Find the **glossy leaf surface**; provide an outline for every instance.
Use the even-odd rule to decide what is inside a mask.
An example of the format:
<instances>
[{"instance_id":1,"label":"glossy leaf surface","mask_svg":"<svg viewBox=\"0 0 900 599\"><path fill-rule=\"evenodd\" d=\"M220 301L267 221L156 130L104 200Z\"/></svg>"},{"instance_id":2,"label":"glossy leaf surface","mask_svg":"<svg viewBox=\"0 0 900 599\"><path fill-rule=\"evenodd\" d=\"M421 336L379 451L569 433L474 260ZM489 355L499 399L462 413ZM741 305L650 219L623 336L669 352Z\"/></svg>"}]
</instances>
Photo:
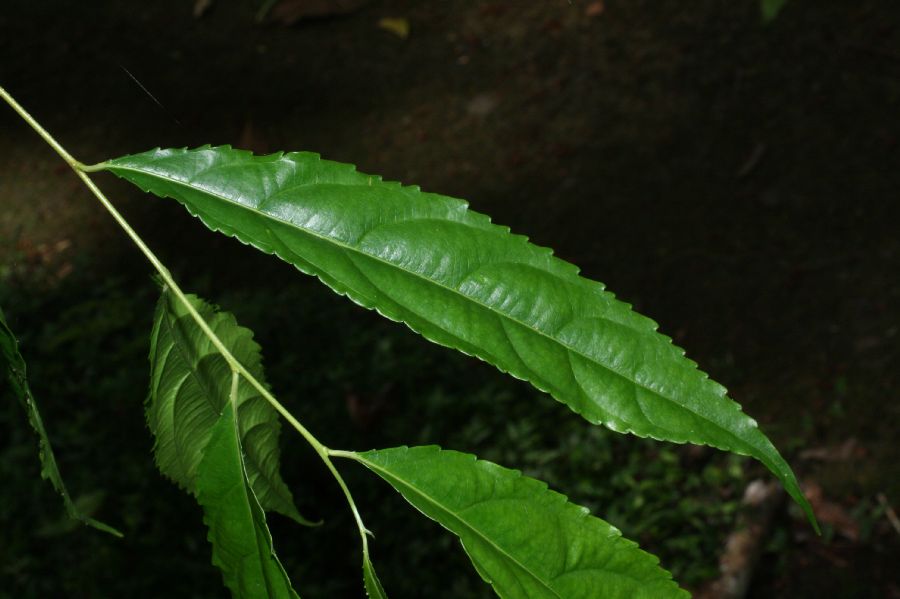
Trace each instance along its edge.
<instances>
[{"instance_id":1,"label":"glossy leaf surface","mask_svg":"<svg viewBox=\"0 0 900 599\"><path fill-rule=\"evenodd\" d=\"M657 325L614 298L601 284L579 277L577 267L554 257L551 250L536 246L470 209L460 200L428 193L357 172L352 166L328 161L308 152L257 156L227 147L193 149L156 150L112 160L100 166L159 196L174 198L211 228L286 260L359 304L405 324L428 339L478 357L552 395L591 422L603 424L613 430L675 442L704 444L755 457L768 466L813 521L814 517L789 466L751 418L673 344L656 330Z\"/></svg>"},{"instance_id":2,"label":"glossy leaf surface","mask_svg":"<svg viewBox=\"0 0 900 599\"><path fill-rule=\"evenodd\" d=\"M608 523L589 515L587 509L569 503L564 496L549 490L544 483L470 455L429 446L408 448L404 447L355 454L355 458L389 483L420 511L457 535L480 575L504 599L659 599L688 597L659 565L657 559L641 550Z\"/></svg>"},{"instance_id":3,"label":"glossy leaf surface","mask_svg":"<svg viewBox=\"0 0 900 599\"><path fill-rule=\"evenodd\" d=\"M193 494L197 493L197 471L216 424L230 397L231 373L228 364L174 295L165 290L158 304L151 339L151 388L146 410L148 424L155 438L154 452L159 469L168 477ZM296 509L292 496L279 473L280 453L278 443L280 428L277 411L248 383L242 379L237 390L238 425L245 458L245 468L253 491L263 509L277 511L303 524L310 524ZM248 329L238 326L232 314L220 312L194 296L188 296L191 303L238 361L260 381L264 381L259 348Z\"/></svg>"},{"instance_id":4,"label":"glossy leaf surface","mask_svg":"<svg viewBox=\"0 0 900 599\"><path fill-rule=\"evenodd\" d=\"M26 364L18 348L18 343L7 323L1 309L0 312L0 377L5 378L12 392L27 413L29 421L38 438L42 478L47 479L61 496L68 516L85 524L119 537L123 536L119 531L86 515L74 504L59 471L54 453L35 399L28 384L26 372Z\"/></svg>"},{"instance_id":5,"label":"glossy leaf surface","mask_svg":"<svg viewBox=\"0 0 900 599\"><path fill-rule=\"evenodd\" d=\"M298 597L292 588L283 567L275 555L271 536L267 526L264 513L251 489L242 458L238 424L235 420L235 412L230 403L225 406L221 415L212 428L211 435L197 469L196 484L198 501L204 510L204 520L209 528L209 539L213 547L213 563L222 571L225 584L236 599L294 599Z\"/></svg>"}]
</instances>

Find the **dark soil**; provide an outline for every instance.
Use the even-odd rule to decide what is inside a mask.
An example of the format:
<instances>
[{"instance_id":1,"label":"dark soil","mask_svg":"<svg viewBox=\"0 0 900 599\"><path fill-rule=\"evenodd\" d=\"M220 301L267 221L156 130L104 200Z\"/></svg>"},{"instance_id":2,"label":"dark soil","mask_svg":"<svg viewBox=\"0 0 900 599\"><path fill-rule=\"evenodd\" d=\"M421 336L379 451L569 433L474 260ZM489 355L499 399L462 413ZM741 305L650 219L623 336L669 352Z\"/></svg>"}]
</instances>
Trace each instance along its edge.
<instances>
[{"instance_id":1,"label":"dark soil","mask_svg":"<svg viewBox=\"0 0 900 599\"><path fill-rule=\"evenodd\" d=\"M856 2L791 0L775 21L763 24L755 1L607 1L599 15L594 2L374 1L346 15L284 23L254 24L255 3L218 1L199 19L186 1L73 3L7 0L0 9L0 82L84 163L155 147L229 143L258 151L310 149L370 172L470 200L473 208L549 247L652 317L757 419L816 495L826 534L818 539L792 509L782 514L751 590L751 597L899 597L900 534L889 525L884 506L900 509L900 445L896 440L900 402L900 102L900 3L865 0ZM49 297L70 280L122 280L145 286L148 267L58 158L8 109L0 111L0 276ZM290 269L260 268L244 247L209 235L176 207L145 198L106 175L97 177L152 245L186 279L238 294ZM44 571L40 556L5 556L0 548L0 578L16 563ZM412 31L406 40L376 26L381 17L407 18ZM203 533L199 517L181 541L204 560ZM155 556L135 554L135 569L152 569ZM402 563L402 546L379 555ZM58 542L78 547L81 529ZM121 310L152 305L149 294ZM119 597L114 576L102 588ZM146 596L176 596L166 589L152 589ZM64 311L66 297L49 304Z\"/></svg>"}]
</instances>

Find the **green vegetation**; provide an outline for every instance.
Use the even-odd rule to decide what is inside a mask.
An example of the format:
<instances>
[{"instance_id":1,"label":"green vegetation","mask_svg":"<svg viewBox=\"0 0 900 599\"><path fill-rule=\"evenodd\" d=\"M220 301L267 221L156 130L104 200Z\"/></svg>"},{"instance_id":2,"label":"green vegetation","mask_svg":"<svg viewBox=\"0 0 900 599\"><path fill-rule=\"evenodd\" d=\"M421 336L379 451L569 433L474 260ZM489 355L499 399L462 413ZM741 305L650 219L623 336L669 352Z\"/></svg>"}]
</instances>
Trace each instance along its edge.
<instances>
[{"instance_id":1,"label":"green vegetation","mask_svg":"<svg viewBox=\"0 0 900 599\"><path fill-rule=\"evenodd\" d=\"M87 167L72 158L0 88L0 93L68 162L156 268L163 288L151 337L151 391L147 409L159 469L196 497L204 511L215 562L235 597L296 597L275 553L263 510L278 511L306 525L279 473L278 413L308 442L335 479L349 505L360 535L365 586L371 596L386 596L370 562L367 533L354 497L331 458L350 458L373 470L423 513L457 534L481 577L502 597L675 597L685 595L657 563L607 523L587 515L541 483L486 461L432 447L397 448L360 453L330 449L276 399L263 377L258 346L234 318L181 291L171 275L87 175L106 169L157 195L177 199L208 226L279 257L364 306L404 323L430 340L476 356L548 393L590 422L643 437L708 445L755 457L777 475L814 524L812 512L788 466L754 422L647 320L593 282L579 277L575 268L467 208L464 202L389 183L311 154L277 154L261 157L224 147L193 150L156 150ZM305 314L295 309L286 318L303 321ZM710 483L722 484L722 476L710 470Z\"/></svg>"}]
</instances>

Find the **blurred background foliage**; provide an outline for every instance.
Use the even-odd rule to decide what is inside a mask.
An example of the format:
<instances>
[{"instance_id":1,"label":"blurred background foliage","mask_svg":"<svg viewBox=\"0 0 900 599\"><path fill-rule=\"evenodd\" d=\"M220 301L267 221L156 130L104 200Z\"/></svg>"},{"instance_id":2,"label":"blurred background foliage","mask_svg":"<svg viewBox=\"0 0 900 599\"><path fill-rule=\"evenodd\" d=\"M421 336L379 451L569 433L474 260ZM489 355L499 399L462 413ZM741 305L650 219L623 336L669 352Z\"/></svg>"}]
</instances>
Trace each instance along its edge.
<instances>
[{"instance_id":1,"label":"blurred background foliage","mask_svg":"<svg viewBox=\"0 0 900 599\"><path fill-rule=\"evenodd\" d=\"M815 504L826 533L819 539L786 503L779 507L750 591L750 597L900 597L896 568L900 536L889 519L900 499L900 449L896 443L900 248L895 204L900 182L900 4L871 0L779 3L777 19L762 20L758 0L568 2L282 0L269 6L258 24L259 4L218 1L42 3L8 0L0 10L0 81L80 159L89 162L150 147L228 143L260 151L307 149L431 190L468 198L477 209L549 246L653 318L751 413L792 462ZM83 507L127 533L120 541L65 521L59 499L40 478L35 441L15 400L0 405L0 597L224 597L196 503L155 472L141 406L147 390L147 341L157 292L148 267L58 159L9 111L0 111L0 302L17 334L66 482ZM272 258L211 234L176 206L141 195L109 177L97 178L187 289L219 304L257 333L269 379L280 399L329 446L356 449L428 442L470 452L542 479L652 550L682 583L702 594L713 577L748 483L766 473L753 462L718 452L624 437L588 425L551 399L475 360L430 345L403 327L360 309ZM383 582L393 597L489 597L451 536L412 512L391 490L352 464L342 465L375 538L374 557ZM309 531L272 516L276 547L304 598L362 596L355 532L335 484L298 437L284 434L284 473L304 513L324 517L323 527Z\"/></svg>"}]
</instances>

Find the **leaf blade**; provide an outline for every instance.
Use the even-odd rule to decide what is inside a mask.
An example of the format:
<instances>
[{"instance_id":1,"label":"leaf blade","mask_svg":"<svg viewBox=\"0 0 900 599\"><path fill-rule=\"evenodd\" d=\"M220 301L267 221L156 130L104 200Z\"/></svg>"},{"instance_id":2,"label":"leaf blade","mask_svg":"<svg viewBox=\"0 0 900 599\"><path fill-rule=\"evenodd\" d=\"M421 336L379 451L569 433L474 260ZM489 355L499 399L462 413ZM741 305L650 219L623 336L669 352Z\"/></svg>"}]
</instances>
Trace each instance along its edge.
<instances>
[{"instance_id":1,"label":"leaf blade","mask_svg":"<svg viewBox=\"0 0 900 599\"><path fill-rule=\"evenodd\" d=\"M387 599L386 593L375 571L374 567L368 554L364 553L363 558L363 572L364 588L369 599Z\"/></svg>"},{"instance_id":2,"label":"leaf blade","mask_svg":"<svg viewBox=\"0 0 900 599\"><path fill-rule=\"evenodd\" d=\"M273 542L266 523L265 515L252 490L244 465L239 437L240 433L233 406L229 402L213 427L209 442L204 449L196 476L197 499L204 511L204 521L209 529L208 538L213 547L213 563L221 570L225 584L236 599L299 599L274 551Z\"/></svg>"},{"instance_id":3,"label":"leaf blade","mask_svg":"<svg viewBox=\"0 0 900 599\"><path fill-rule=\"evenodd\" d=\"M189 150L157 150L107 161L102 167L159 196L175 198L210 228L278 256L361 305L407 325L430 340L480 358L546 392L592 422L617 431L681 443L693 442L752 456L764 463L781 481L815 526L814 516L790 467L752 419L667 338L657 332L657 325L618 300L599 283L579 277L577 268L473 211L463 201L393 184L306 152L260 156L226 147Z\"/></svg>"},{"instance_id":4,"label":"leaf blade","mask_svg":"<svg viewBox=\"0 0 900 599\"><path fill-rule=\"evenodd\" d=\"M155 440L154 453L160 471L190 493L196 494L196 476L206 446L230 396L230 369L225 360L198 326L174 294L165 289L158 302L151 338L151 386L146 407L147 421ZM301 515L295 506L292 495L280 475L279 421L277 412L248 382L241 380L237 405L242 444L247 455L246 466L248 480L263 509L277 511L304 525L315 524ZM255 343L249 330L239 326L231 314L219 311L195 296L187 296L190 302L229 350L259 381L264 382L259 346Z\"/></svg>"},{"instance_id":5,"label":"leaf blade","mask_svg":"<svg viewBox=\"0 0 900 599\"><path fill-rule=\"evenodd\" d=\"M686 597L654 557L640 550L609 524L588 515L587 510L567 502L565 497L549 490L539 481L467 454L427 447L402 447L358 453L352 456L389 483L417 509L458 536L473 565L485 581L491 584L499 596L510 599L595 597L601 590L609 598L648 598Z\"/></svg>"},{"instance_id":6,"label":"leaf blade","mask_svg":"<svg viewBox=\"0 0 900 599\"><path fill-rule=\"evenodd\" d=\"M59 471L54 452L45 428L35 399L27 382L26 364L18 348L18 341L7 323L2 310L0 310L0 371L5 371L7 383L27 414L30 424L38 438L42 478L47 479L62 498L67 515L72 519L80 521L84 524L121 538L123 534L118 530L83 513L73 502Z\"/></svg>"}]
</instances>

